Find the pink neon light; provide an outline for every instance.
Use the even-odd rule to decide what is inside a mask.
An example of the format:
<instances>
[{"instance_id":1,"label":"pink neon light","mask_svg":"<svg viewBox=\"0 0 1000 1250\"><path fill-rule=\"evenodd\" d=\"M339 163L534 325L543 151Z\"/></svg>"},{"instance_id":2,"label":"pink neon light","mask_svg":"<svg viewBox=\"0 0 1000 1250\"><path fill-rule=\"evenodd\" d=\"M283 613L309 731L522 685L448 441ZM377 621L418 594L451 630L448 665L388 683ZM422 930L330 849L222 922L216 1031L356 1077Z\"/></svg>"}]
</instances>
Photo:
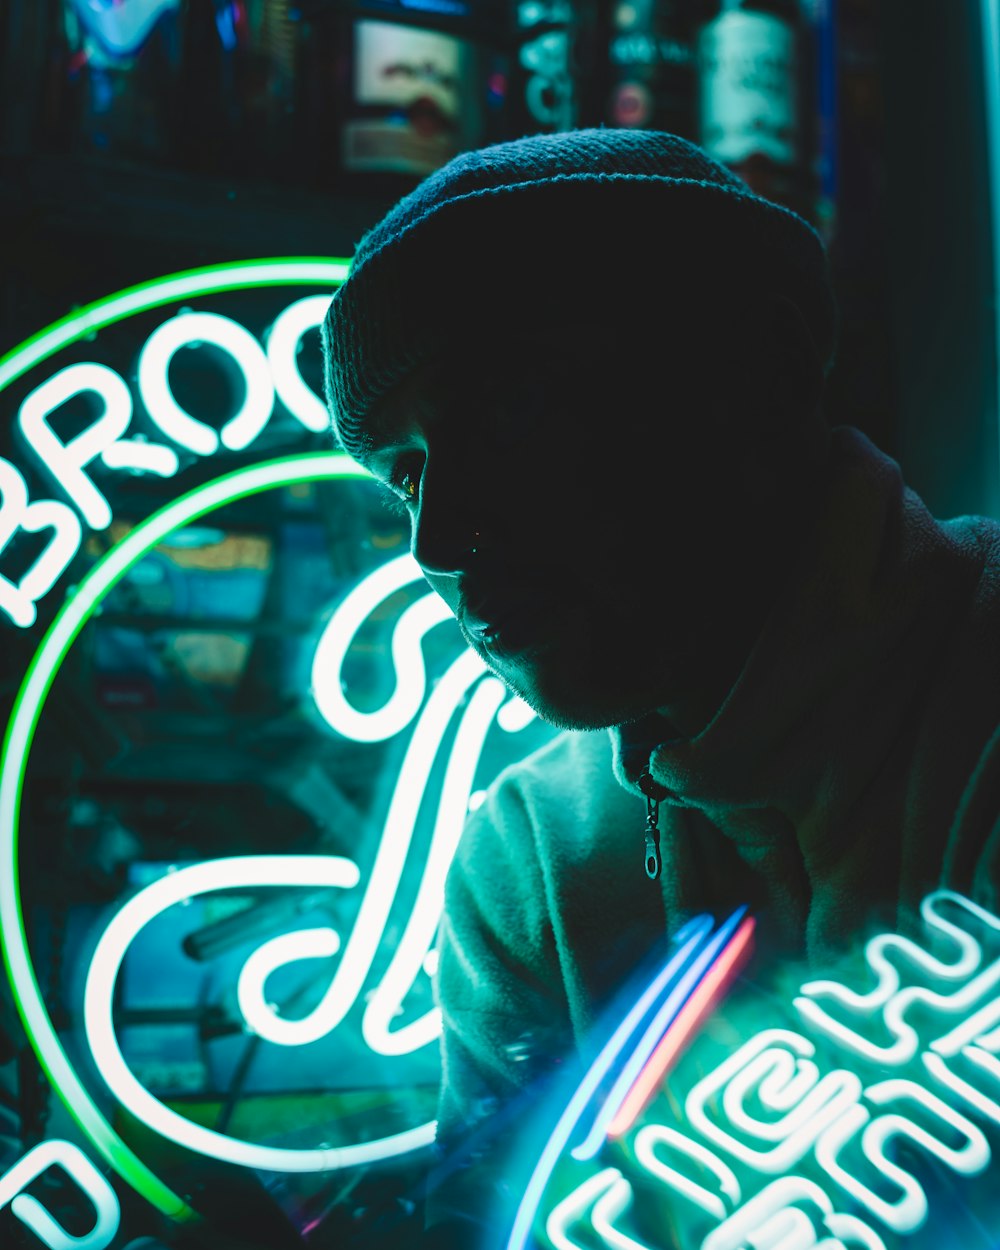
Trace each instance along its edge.
<instances>
[{"instance_id":1,"label":"pink neon light","mask_svg":"<svg viewBox=\"0 0 1000 1250\"><path fill-rule=\"evenodd\" d=\"M627 1131L644 1109L687 1039L704 1017L708 1015L736 977L752 950L752 938L755 922L753 917L747 916L729 942L692 992L636 1079L608 1127L607 1134L609 1138L619 1137Z\"/></svg>"}]
</instances>

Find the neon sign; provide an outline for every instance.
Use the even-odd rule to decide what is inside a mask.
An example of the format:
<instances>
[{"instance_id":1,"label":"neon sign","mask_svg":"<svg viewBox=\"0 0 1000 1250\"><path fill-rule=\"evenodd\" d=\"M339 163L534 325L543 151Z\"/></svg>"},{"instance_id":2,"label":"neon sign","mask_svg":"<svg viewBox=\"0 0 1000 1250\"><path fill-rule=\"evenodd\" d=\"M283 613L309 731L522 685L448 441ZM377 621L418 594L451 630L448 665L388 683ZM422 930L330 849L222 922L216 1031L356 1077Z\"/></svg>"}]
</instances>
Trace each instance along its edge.
<instances>
[{"instance_id":1,"label":"neon sign","mask_svg":"<svg viewBox=\"0 0 1000 1250\"><path fill-rule=\"evenodd\" d=\"M89 1057L101 1087L89 1088L59 1039L34 974L22 912L18 868L20 809L31 748L47 697L74 642L109 592L156 546L209 513L260 491L306 482L369 478L355 463L331 450L254 463L190 491L135 526L79 581L47 630L19 692L7 730L0 777L0 922L8 975L26 1033L50 1081L97 1156L158 1210L176 1221L199 1220L199 1214L118 1134L102 1105L109 1097L160 1135L195 1153L259 1170L319 1173L379 1161L427 1147L436 1126L426 1119L373 1138L307 1149L265 1145L204 1127L163 1103L135 1077L115 1029L116 984L131 948L158 917L216 891L324 886L359 901L350 926L309 925L267 938L245 958L233 989L246 1036L282 1049L304 1047L330 1036L357 1003L362 1037L373 1057L405 1056L435 1043L441 1026L436 1008L409 1019L401 1009L418 977L434 975L433 941L442 903L444 877L474 792L484 744L493 727L514 736L535 720L528 706L510 696L473 653L462 648L442 674L427 672L422 648L426 634L452 618L436 595L408 593L388 646L393 689L379 707L361 710L347 698L341 675L357 633L402 589L422 579L409 555L378 566L343 595L315 645L310 692L326 731L357 743L379 743L406 734L408 741L372 864L364 869L350 855L234 857L177 867L128 897L97 940L86 978L82 1016ZM38 605L72 563L87 530L106 529L116 518L108 473L176 478L193 461L274 444L273 435L263 438L279 401L302 435L321 434L329 424L324 406L300 373L296 357L304 333L319 325L346 262L305 259L213 267L138 287L74 313L0 360L0 390L57 353L130 316L213 292L293 284L322 286L325 293L292 301L258 338L232 317L185 308L145 333L133 377L92 359L72 363L33 386L17 404L16 425L30 464L23 471L0 457L0 553L26 532L41 533L49 542L20 579L0 578L0 608L22 629L35 623ZM78 1145L59 1139L29 1153L0 1180L0 1200L52 1250L73 1246L102 1250L116 1235L119 1217L113 1189ZM171 388L171 362L180 350L221 354L243 389L235 411L213 427ZM58 1166L76 1183L95 1213L92 1231L73 1238L22 1189L49 1166ZM333 957L338 959L321 1000L305 1016L285 1016L272 1000L269 982L290 965ZM420 848L419 882L400 937L385 938L389 911L412 847L418 808L427 811L432 774L436 790L429 849ZM91 415L69 438L57 410L82 396ZM31 474L52 485L53 498L32 497Z\"/></svg>"},{"instance_id":2,"label":"neon sign","mask_svg":"<svg viewBox=\"0 0 1000 1250\"><path fill-rule=\"evenodd\" d=\"M87 306L45 330L0 359L0 391L57 352L121 320L172 303L209 294L264 286L327 285L330 292L296 300L279 314L265 335L265 346L235 319L212 312L183 310L153 329L139 353L135 396L122 375L102 362L82 361L66 366L32 389L18 408L16 423L32 463L62 499L31 499L27 479L15 465L0 457L0 555L23 533L48 533L46 545L16 584L0 574L0 608L17 627L30 628L37 618L37 605L68 569L81 544L84 525L99 532L111 524L114 512L94 476L94 469L171 478L180 471L182 455L204 457L250 449L270 422L277 397L304 432L319 433L329 428L325 407L297 370L296 353L304 333L319 326L333 290L347 276L347 260L302 258L208 267L138 286ZM244 398L220 430L185 410L175 397L169 379L170 363L181 349L219 352L240 379ZM69 401L82 395L96 401L100 411L81 432L64 442L49 418Z\"/></svg>"},{"instance_id":3,"label":"neon sign","mask_svg":"<svg viewBox=\"0 0 1000 1250\"><path fill-rule=\"evenodd\" d=\"M485 736L492 723L515 734L534 718L521 700L508 700L502 684L485 674L483 662L469 650L458 657L427 698L400 772L372 875L337 972L321 1004L308 1017L288 1022L275 1015L263 991L267 978L280 964L337 950L341 940L332 930L291 933L263 945L247 962L240 979L239 1000L249 1026L263 1038L285 1045L303 1045L335 1028L359 993L380 938L430 769L448 723L465 702L446 768L432 846L406 931L364 1013L364 1035L370 1046L382 1054L400 1054L436 1040L440 1024L436 1009L395 1032L389 1027L408 986L426 962L440 912L444 877L468 808L472 781ZM233 499L258 490L311 477L363 476L363 471L343 456L329 454L292 458L239 471L181 499L135 528L81 583L50 629L23 687L8 732L0 794L0 846L15 870L2 875L0 911L8 969L26 1028L50 1076L82 1128L111 1164L152 1201L175 1216L182 1209L111 1130L63 1052L33 978L20 912L16 869L17 815L30 741L55 674L83 623L116 581L150 548L180 526ZM115 1037L112 1014L115 978L130 942L152 916L203 891L249 885L329 885L352 890L360 881L358 866L344 857L275 856L211 861L173 873L137 894L119 911L99 941L86 982L85 1024L94 1062L115 1098L161 1134L192 1150L245 1166L281 1171L324 1171L371 1161L425 1146L433 1139L434 1122L355 1147L298 1151L256 1146L202 1129L150 1096L128 1071ZM314 678L317 701L334 728L355 728L362 740L398 732L409 723L396 712L372 711L365 731L357 720L341 721L348 705L340 706L339 668L362 617L398 586L419 577L418 567L407 556L379 569L344 599L341 609L330 621L317 650ZM386 708L402 707L411 719L424 695L404 684L423 671L410 647L415 621L424 632L442 619L442 605L428 593L401 616L392 646L400 678Z\"/></svg>"},{"instance_id":4,"label":"neon sign","mask_svg":"<svg viewBox=\"0 0 1000 1250\"><path fill-rule=\"evenodd\" d=\"M348 594L323 631L313 669L315 698L334 728L360 742L395 735L416 718L416 725L398 776L375 862L351 934L331 983L317 1006L306 1017L283 1019L266 997L267 977L288 963L331 956L340 950L341 938L332 928L313 928L281 934L255 949L239 975L238 1000L247 1027L263 1040L289 1047L307 1045L332 1033L355 1004L371 970L399 884L420 805L427 794L430 772L450 723L465 702L446 768L432 841L414 906L380 983L367 998L362 1024L363 1037L374 1052L385 1055L403 1055L437 1040L441 1029L437 1007L398 1029L390 1028L411 985L426 965L441 914L444 880L468 810L473 780L487 732L494 723L515 734L535 717L521 699L511 699L474 652L464 651L437 682L425 703L426 676L419 644L421 635L451 614L439 597L427 593L400 616L392 641L397 686L383 708L362 714L351 708L341 691L340 670L356 630L390 593L423 575L408 555L381 567ZM207 891L272 885L353 888L361 881L358 864L346 857L296 855L222 859L177 870L139 892L114 917L97 943L86 985L85 1016L88 1045L102 1077L121 1105L162 1135L194 1151L245 1166L276 1171L325 1171L370 1162L430 1144L436 1127L431 1121L393 1137L348 1147L296 1151L254 1146L197 1126L150 1095L129 1071L115 1037L113 1010L116 977L131 942L149 921L166 909Z\"/></svg>"},{"instance_id":5,"label":"neon sign","mask_svg":"<svg viewBox=\"0 0 1000 1250\"><path fill-rule=\"evenodd\" d=\"M557 1250L575 1250L596 1244L620 1250L663 1250L676 1244L676 1229L656 1240L636 1213L639 1191L658 1190L684 1218L685 1244L708 1250L742 1250L759 1247L885 1250L903 1237L917 1244L941 1245L942 1229L930 1227L929 1175L948 1196L955 1184L940 1177L984 1177L994 1156L988 1133L1000 1129L1000 942L1000 920L961 895L941 889L926 897L921 907L928 945L894 933L875 936L863 950L874 987L860 990L834 980L807 980L794 1000L799 1027L777 1024L753 1034L680 1095L684 1111L673 1124L663 1120L666 1098L649 1102L649 1116L630 1125L613 1163L574 1181L574 1162L594 1161L610 1133L595 1142L583 1111L610 1065L607 1050L596 1060L547 1147L518 1212L506 1250L522 1250L530 1234ZM705 937L689 928L678 937L673 974ZM554 1174L561 1171L561 1197L542 1199ZM621 1068L635 1083L635 1064Z\"/></svg>"}]
</instances>

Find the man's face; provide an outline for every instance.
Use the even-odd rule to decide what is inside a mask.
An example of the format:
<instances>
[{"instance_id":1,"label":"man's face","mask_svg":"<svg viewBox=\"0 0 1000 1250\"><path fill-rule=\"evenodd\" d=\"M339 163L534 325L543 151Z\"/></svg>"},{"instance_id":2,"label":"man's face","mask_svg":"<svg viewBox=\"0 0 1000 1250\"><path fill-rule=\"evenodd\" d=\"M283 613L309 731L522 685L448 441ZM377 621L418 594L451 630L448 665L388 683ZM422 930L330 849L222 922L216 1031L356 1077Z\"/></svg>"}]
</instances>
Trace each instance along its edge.
<instances>
[{"instance_id":1,"label":"man's face","mask_svg":"<svg viewBox=\"0 0 1000 1250\"><path fill-rule=\"evenodd\" d=\"M723 515L732 505L718 453L704 433L707 421L672 389L666 365L660 382L647 364L644 381L607 357L600 344L565 335L559 340L526 337L492 358L473 349L450 354L446 366L427 366L380 403L368 426L373 445L364 463L406 507L412 525L411 549L427 580L450 606L469 645L504 683L552 725L583 729L622 723L681 697L704 680L705 657L726 607L718 592L727 558L720 549Z\"/></svg>"}]
</instances>

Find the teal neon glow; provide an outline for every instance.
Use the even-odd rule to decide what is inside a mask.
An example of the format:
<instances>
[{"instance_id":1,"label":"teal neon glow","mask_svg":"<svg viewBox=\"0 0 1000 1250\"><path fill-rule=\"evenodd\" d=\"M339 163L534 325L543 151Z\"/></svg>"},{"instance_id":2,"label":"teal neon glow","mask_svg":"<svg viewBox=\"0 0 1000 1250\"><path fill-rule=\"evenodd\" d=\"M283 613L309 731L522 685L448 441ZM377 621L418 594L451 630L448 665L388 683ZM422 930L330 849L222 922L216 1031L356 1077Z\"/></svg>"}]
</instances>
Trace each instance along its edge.
<instances>
[{"instance_id":1,"label":"teal neon glow","mask_svg":"<svg viewBox=\"0 0 1000 1250\"><path fill-rule=\"evenodd\" d=\"M324 285L338 286L346 278L350 265L348 258L290 257L222 264L195 269L137 285L87 305L48 326L0 358L0 392L24 373L62 349L115 323L140 313L178 301L216 293L269 286Z\"/></svg>"},{"instance_id":2,"label":"teal neon glow","mask_svg":"<svg viewBox=\"0 0 1000 1250\"><path fill-rule=\"evenodd\" d=\"M137 365L138 388L149 417L171 441L201 456L212 456L221 446L231 450L243 450L252 444L266 426L272 414L275 395L268 359L257 340L246 328L230 318L214 312L181 312L159 326L150 335L140 353ZM231 358L244 379L245 392L241 407L220 431L188 414L174 399L168 376L170 364L178 350L194 343L210 344Z\"/></svg>"},{"instance_id":3,"label":"teal neon glow","mask_svg":"<svg viewBox=\"0 0 1000 1250\"><path fill-rule=\"evenodd\" d=\"M29 956L21 906L18 866L18 829L21 798L30 748L47 694L72 644L102 598L127 570L173 531L221 506L257 492L307 479L368 478L366 471L342 454L322 453L280 459L238 470L172 502L139 525L88 573L49 627L21 685L7 729L0 765L0 927L5 965L25 1031L50 1082L89 1141L122 1178L155 1207L175 1219L190 1219L196 1215L186 1202L164 1185L118 1137L86 1090L62 1048L43 1001Z\"/></svg>"},{"instance_id":4,"label":"teal neon glow","mask_svg":"<svg viewBox=\"0 0 1000 1250\"><path fill-rule=\"evenodd\" d=\"M182 312L154 330L139 356L138 384L144 407L172 441L200 455L211 455L221 447L242 451L252 444L271 416L277 388L293 414L308 430L321 430L327 425L322 403L300 376L295 355L302 335L321 317L330 297L324 293L297 301L278 316L265 352L249 330L231 319L207 312ZM113 515L107 500L85 468L99 458L107 468L170 477L178 471L180 461L174 448L125 435L132 416L132 396L123 378L103 363L81 362L66 367L38 385L23 401L17 418L29 450L60 492L66 495L90 528L100 531L109 527ZM249 286L314 283L335 287L347 273L347 262L290 258L211 267L164 278L95 303L41 332L0 360L0 390L57 350L110 323L172 300ZM55 500L28 501L26 482L15 467L0 457L0 550L6 547L19 527L30 532L51 531L49 542L16 586L0 575L0 608L22 629L35 624L37 602L65 572L83 540L78 514ZM246 391L239 410L219 432L180 409L168 385L167 368L176 349L208 342L227 354L242 372ZM104 407L96 420L65 444L48 423L48 416L71 396L89 393L98 396Z\"/></svg>"},{"instance_id":5,"label":"teal neon glow","mask_svg":"<svg viewBox=\"0 0 1000 1250\"><path fill-rule=\"evenodd\" d=\"M254 1033L271 1041L280 1040L290 1045L295 1045L294 1031L287 1038L278 1025L294 1025L295 1021L283 1022L267 998L266 981L277 969L289 963L305 959L331 958L341 947L340 935L330 927L314 927L281 934L262 943L247 959L239 973L237 987L237 1001L246 1026Z\"/></svg>"},{"instance_id":6,"label":"teal neon glow","mask_svg":"<svg viewBox=\"0 0 1000 1250\"><path fill-rule=\"evenodd\" d=\"M467 649L453 662L431 692L408 745L396 781L368 885L353 928L329 988L315 1009L295 1025L298 1045L324 1036L338 1025L360 993L379 946L398 887L434 759L447 726L467 691L484 674L485 664L475 652ZM461 825L466 806L448 805L449 793L445 793L435 830L435 841L442 833L442 821L453 837ZM369 1017L364 1031L370 1044L380 1038L383 1046L390 1043ZM434 1036L440 1022L435 1009L422 1024L428 1040ZM446 868L443 855L434 855L430 862L436 873ZM431 913L423 908L422 928L430 935ZM478 752L463 743L461 748L469 764ZM412 965L415 975L427 947ZM402 1051L412 1048L406 1042ZM399 1053L394 1048L385 1053Z\"/></svg>"},{"instance_id":7,"label":"teal neon glow","mask_svg":"<svg viewBox=\"0 0 1000 1250\"><path fill-rule=\"evenodd\" d=\"M765 1174L786 1173L801 1161L823 1131L859 1100L863 1086L858 1075L840 1068L822 1075L813 1060L815 1044L791 1030L776 1028L762 1031L694 1086L685 1099L685 1113L688 1123L709 1141L721 1147L725 1152ZM762 1103L785 1114L775 1122L752 1120L742 1112L742 1100L747 1090L759 1086ZM714 1106L721 1095L729 1124L764 1143L765 1149L754 1149L726 1127L716 1123L709 1113L708 1106Z\"/></svg>"},{"instance_id":8,"label":"teal neon glow","mask_svg":"<svg viewBox=\"0 0 1000 1250\"><path fill-rule=\"evenodd\" d=\"M527 1245L535 1215L551 1176L595 1092L653 1006L702 945L712 928L712 917L700 915L682 927L674 939L677 949L630 1010L596 1058L559 1119L528 1182L514 1219L506 1250L522 1250Z\"/></svg>"},{"instance_id":9,"label":"teal neon glow","mask_svg":"<svg viewBox=\"0 0 1000 1250\"><path fill-rule=\"evenodd\" d=\"M370 712L359 712L344 695L341 679L342 666L358 629L377 605L404 586L422 579L420 569L412 555L403 555L381 566L349 592L324 630L314 652L310 685L316 708L328 725L338 734L358 743L372 743L387 740L401 731L415 717L426 695L426 673L420 641L429 629L453 616L441 596L427 593L406 609L391 636L390 655L395 683L393 694L382 707ZM480 672L486 670L480 661Z\"/></svg>"},{"instance_id":10,"label":"teal neon glow","mask_svg":"<svg viewBox=\"0 0 1000 1250\"><path fill-rule=\"evenodd\" d=\"M329 295L306 296L286 308L273 322L267 335L266 349L274 388L285 406L312 432L322 432L329 429L330 421L327 409L314 392L303 380L297 366L296 355L303 334L322 325L329 302Z\"/></svg>"},{"instance_id":11,"label":"teal neon glow","mask_svg":"<svg viewBox=\"0 0 1000 1250\"><path fill-rule=\"evenodd\" d=\"M631 1206L633 1195L632 1186L617 1168L609 1167L591 1177L558 1204L550 1213L546 1221L546 1234L555 1250L582 1250L581 1244L572 1239L569 1230L590 1207L590 1224L595 1234L612 1250L652 1250L647 1245L621 1232L613 1222Z\"/></svg>"},{"instance_id":12,"label":"teal neon glow","mask_svg":"<svg viewBox=\"0 0 1000 1250\"><path fill-rule=\"evenodd\" d=\"M830 1178L895 1232L903 1234L913 1233L925 1223L928 1210L926 1194L916 1178L892 1160L884 1149L886 1141L896 1138L908 1139L944 1165L963 1175L977 1175L988 1166L991 1154L987 1140L979 1128L932 1093L913 1081L896 1078L879 1082L865 1089L865 1099L878 1106L891 1102L913 1102L925 1112L925 1117L937 1121L965 1140L959 1148L950 1146L921 1126L898 1112L873 1119L868 1107L854 1106L823 1133L816 1145L816 1160ZM894 1183L903 1196L893 1203L861 1182L838 1161L839 1152L862 1128L861 1149L877 1175Z\"/></svg>"},{"instance_id":13,"label":"teal neon glow","mask_svg":"<svg viewBox=\"0 0 1000 1250\"><path fill-rule=\"evenodd\" d=\"M129 470L146 474L153 474L165 478L175 476L180 466L179 456L172 449L162 445L150 443L138 438L134 439L119 439L101 453L101 458L106 467L113 470Z\"/></svg>"},{"instance_id":14,"label":"teal neon glow","mask_svg":"<svg viewBox=\"0 0 1000 1250\"><path fill-rule=\"evenodd\" d=\"M818 1185L801 1177L794 1176L778 1178L752 1198L737 1212L703 1241L701 1250L745 1250L747 1246L772 1247L795 1247L837 1250L887 1250L884 1241L866 1222L857 1217L837 1212L825 1191ZM830 1237L817 1242L814 1228L814 1217L830 1232Z\"/></svg>"},{"instance_id":15,"label":"teal neon glow","mask_svg":"<svg viewBox=\"0 0 1000 1250\"><path fill-rule=\"evenodd\" d=\"M172 906L206 892L267 886L323 886L350 889L359 884L360 872L356 863L344 856L247 856L208 861L173 871L134 895L113 917L98 942L88 975L85 993L85 1027L91 1055L101 1075L121 1106L166 1138L197 1153L247 1167L280 1172L320 1172L372 1163L431 1144L436 1126L433 1121L391 1136L349 1146L312 1149L290 1149L246 1143L199 1125L171 1109L149 1093L128 1068L117 1042L113 1019L115 984L124 957L135 936L156 916ZM289 939L300 938L298 957L316 955L306 930L304 935L289 934L277 940L289 946ZM274 969L273 946L264 957L267 972ZM339 938L331 929L324 935Z\"/></svg>"},{"instance_id":16,"label":"teal neon glow","mask_svg":"<svg viewBox=\"0 0 1000 1250\"><path fill-rule=\"evenodd\" d=\"M968 912L982 924L1000 933L1000 920L980 906L953 892L941 890L926 896L921 903L921 917L929 929L951 939L958 948L957 958L950 963L932 956L916 943L895 933L875 936L865 945L865 960L877 979L873 990L861 994L835 981L812 981L804 984L794 1004L803 1020L850 1051L885 1066L897 1066L913 1059L920 1045L916 1030L904 1017L915 1004L923 1004L945 1015L961 1015L986 995L986 1003L976 1014L962 1019L955 1030L932 1044L937 1054L952 1055L991 1025L1000 1024L1000 998L993 992L1000 983L1000 959L980 968L983 955L981 946L973 936L940 913L941 904L948 903ZM830 999L868 1026L875 1012L880 1012L893 1041L882 1047L829 1013L817 1000ZM899 972L891 957L895 953L930 975L961 987L948 995L921 986L901 988Z\"/></svg>"},{"instance_id":17,"label":"teal neon glow","mask_svg":"<svg viewBox=\"0 0 1000 1250\"><path fill-rule=\"evenodd\" d=\"M920 914L934 939L933 951L949 949L949 960L893 933L877 935L864 949L876 986L861 992L830 980L802 985L799 1014L821 1034L828 1055L833 1044L842 1050L848 1066L819 1068L815 1040L779 1026L756 1033L693 1086L684 1102L685 1131L663 1124L645 1123L633 1138L633 1158L645 1190L653 1180L709 1217L716 1226L697 1240L702 1250L745 1250L749 1246L886 1250L880 1229L890 1229L895 1239L914 1235L928 1223L929 1199L911 1160L927 1159L939 1180L946 1171L963 1178L985 1174L991 1163L991 1147L982 1129L969 1116L975 1112L1000 1126L1000 1103L973 1083L979 1074L993 1096L1000 1081L1000 1027L996 988L998 958L990 959L974 933L1000 934L1000 919L954 892L941 890L924 897ZM556 1205L545 1226L556 1250L575 1250L596 1244L615 1250L649 1250L615 1223L626 1214L633 1198L631 1178L614 1167L587 1178ZM894 1041L865 1053L836 1015L802 1013L807 991L857 1020L860 1028L885 1028ZM918 1058L907 1008L917 1016L927 1039ZM752 1178L732 1171L734 1159L753 1172L762 1188L754 1194ZM944 913L956 908L972 926L971 933ZM960 1077L948 1064L960 1057L972 1071ZM800 1171L808 1168L830 1182L830 1192ZM919 984L901 987L899 969L906 969ZM899 1073L883 1077L886 1053ZM865 1083L866 1063L874 1064L876 1080ZM837 1196L852 1213L836 1210Z\"/></svg>"},{"instance_id":18,"label":"teal neon glow","mask_svg":"<svg viewBox=\"0 0 1000 1250\"><path fill-rule=\"evenodd\" d=\"M733 1171L708 1149L666 1125L651 1123L643 1126L637 1133L634 1140L634 1149L637 1160L649 1174L668 1184L715 1218L721 1221L728 1213L724 1197L733 1207L738 1204L740 1195L739 1183ZM657 1147L665 1145L693 1160L714 1176L718 1184L718 1193L708 1190L692 1181L688 1176L667 1164L657 1152Z\"/></svg>"},{"instance_id":19,"label":"teal neon glow","mask_svg":"<svg viewBox=\"0 0 1000 1250\"><path fill-rule=\"evenodd\" d=\"M33 533L51 530L49 543L16 585L0 574L0 608L21 628L31 627L37 617L36 602L48 592L65 570L79 548L82 538L82 527L77 513L67 505L53 500L29 501L27 484L18 469L0 457L0 550L4 549L19 527Z\"/></svg>"},{"instance_id":20,"label":"teal neon glow","mask_svg":"<svg viewBox=\"0 0 1000 1250\"><path fill-rule=\"evenodd\" d=\"M443 907L445 877L463 829L473 778L487 734L508 694L502 683L490 675L480 680L470 695L454 739L445 774L432 839L416 899L386 972L368 1003L362 1021L362 1034L372 1050L385 1055L404 1055L436 1039L441 1033L441 1015L436 1007L404 1026L393 1028L391 1023L401 1011L404 996L413 983L431 949ZM455 662L435 688L425 710L430 740L434 732L430 705L440 691L445 714L450 700L463 698L469 677L474 680L478 667ZM453 689L443 689L450 678ZM416 733L424 730L424 717Z\"/></svg>"},{"instance_id":21,"label":"teal neon glow","mask_svg":"<svg viewBox=\"0 0 1000 1250\"><path fill-rule=\"evenodd\" d=\"M83 471L84 466L97 459L126 432L132 417L132 398L125 381L113 370L98 363L78 363L60 371L32 391L21 406L17 419L22 435L46 468L68 494L90 528L103 531L111 524L112 511L106 498ZM72 395L83 392L97 394L105 405L99 418L65 445L48 424L47 417Z\"/></svg>"},{"instance_id":22,"label":"teal neon glow","mask_svg":"<svg viewBox=\"0 0 1000 1250\"><path fill-rule=\"evenodd\" d=\"M49 1139L36 1145L0 1177L0 1209L9 1204L14 1215L51 1250L105 1250L117 1233L120 1223L120 1205L113 1189L105 1178L76 1145L61 1139ZM82 1235L70 1235L35 1196L22 1192L53 1165L67 1173L88 1198L94 1210L95 1222L90 1231Z\"/></svg>"},{"instance_id":23,"label":"teal neon glow","mask_svg":"<svg viewBox=\"0 0 1000 1250\"><path fill-rule=\"evenodd\" d=\"M710 967L723 952L747 913L745 907L734 912L698 952L683 972L652 1019L619 1073L585 1140L571 1152L575 1159L583 1161L594 1157L605 1141L608 1129L641 1073L650 1056L664 1037L678 1013Z\"/></svg>"}]
</instances>

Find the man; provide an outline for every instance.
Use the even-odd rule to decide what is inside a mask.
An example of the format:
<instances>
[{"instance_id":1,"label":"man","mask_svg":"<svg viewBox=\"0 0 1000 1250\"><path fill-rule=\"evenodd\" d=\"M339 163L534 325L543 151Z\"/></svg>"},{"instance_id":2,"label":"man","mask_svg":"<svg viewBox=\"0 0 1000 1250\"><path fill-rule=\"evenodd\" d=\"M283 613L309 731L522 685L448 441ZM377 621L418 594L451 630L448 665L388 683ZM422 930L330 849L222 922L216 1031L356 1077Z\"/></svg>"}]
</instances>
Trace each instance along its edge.
<instances>
[{"instance_id":1,"label":"man","mask_svg":"<svg viewBox=\"0 0 1000 1250\"><path fill-rule=\"evenodd\" d=\"M495 1124L568 1055L584 1051L595 1021L635 965L694 914L750 906L765 957L822 961L876 925L907 918L927 890L945 883L995 907L1000 825L1000 525L981 517L937 522L901 480L898 466L851 426L828 428L822 394L837 351L837 310L820 237L795 213L760 198L692 143L668 133L600 129L526 138L461 155L423 182L364 237L324 324L327 393L338 440L410 513L413 555L489 668L563 734L499 778L467 826L448 879L436 987L444 1021L439 1138L446 1145Z\"/></svg>"}]
</instances>

